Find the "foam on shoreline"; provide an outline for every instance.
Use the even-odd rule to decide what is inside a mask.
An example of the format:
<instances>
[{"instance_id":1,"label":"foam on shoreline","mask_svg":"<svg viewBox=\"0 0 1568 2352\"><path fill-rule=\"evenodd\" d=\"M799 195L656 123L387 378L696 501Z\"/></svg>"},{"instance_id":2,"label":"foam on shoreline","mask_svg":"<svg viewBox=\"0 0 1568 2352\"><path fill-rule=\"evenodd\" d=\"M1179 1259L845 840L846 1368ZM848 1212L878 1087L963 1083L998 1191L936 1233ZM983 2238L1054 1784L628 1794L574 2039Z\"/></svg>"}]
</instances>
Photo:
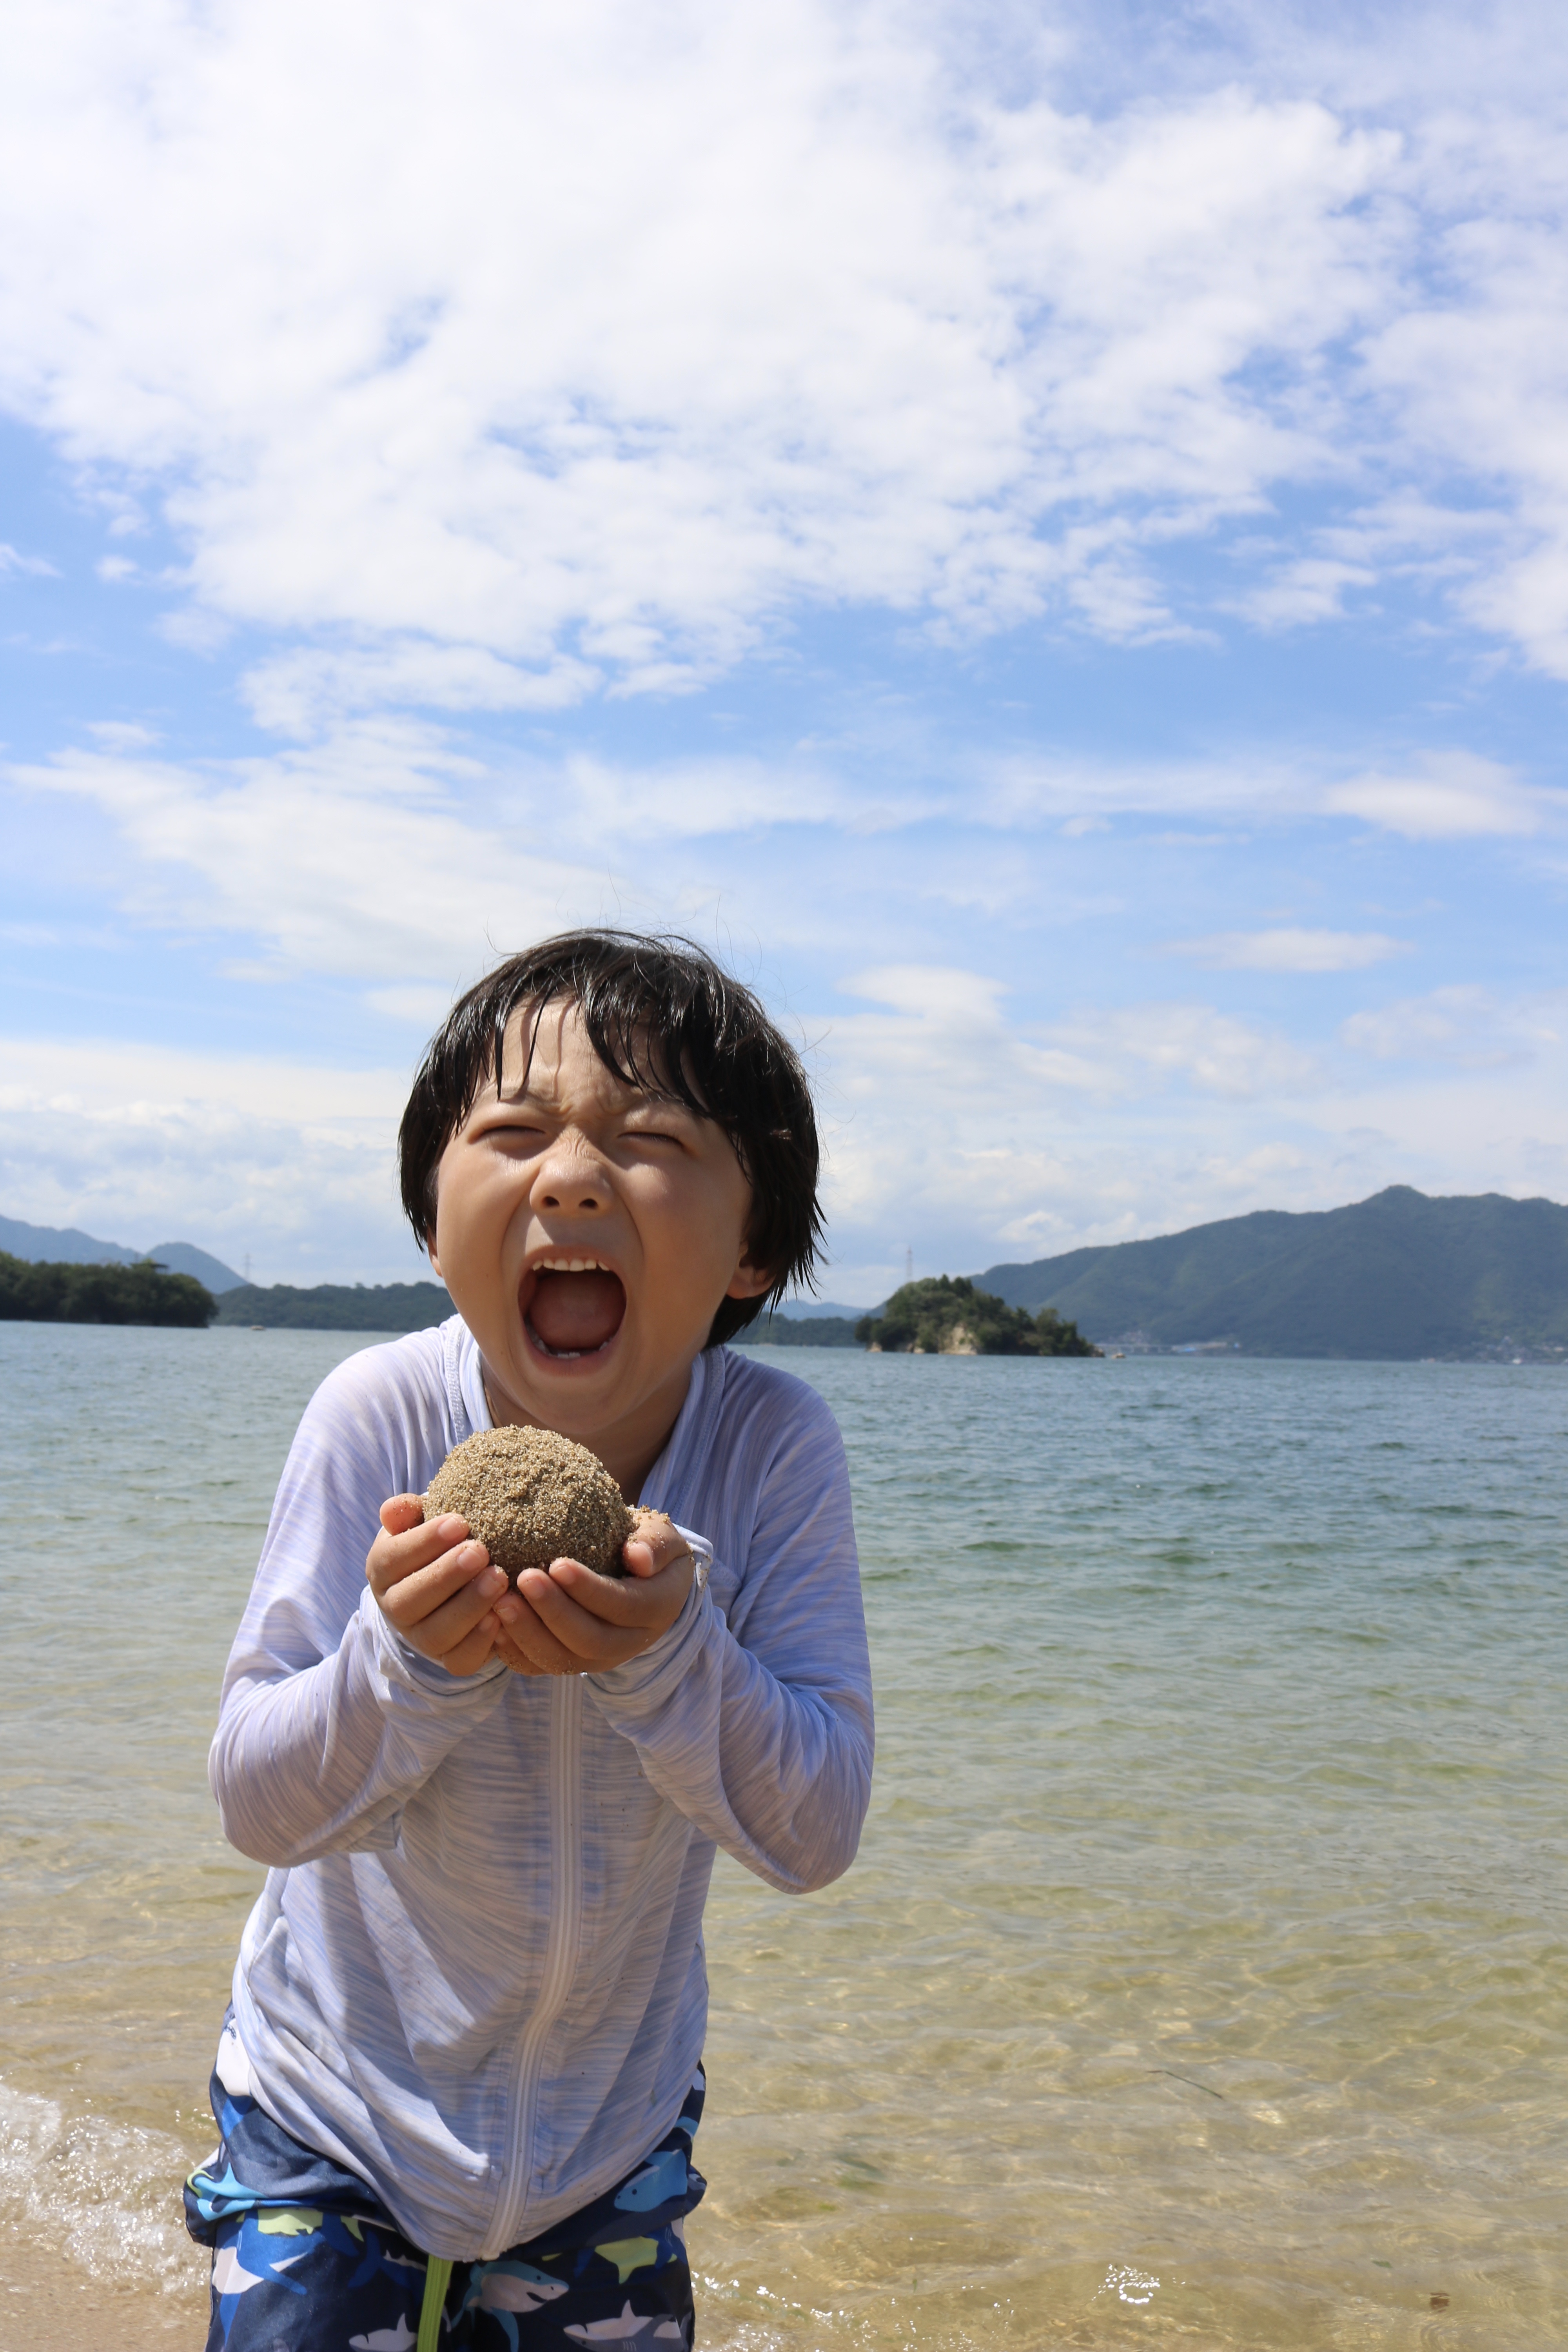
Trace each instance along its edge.
<instances>
[{"instance_id":1,"label":"foam on shoreline","mask_svg":"<svg viewBox=\"0 0 1568 2352\"><path fill-rule=\"evenodd\" d=\"M0 2079L0 2228L9 2239L65 2258L95 2280L174 2292L185 2286L205 2261L184 2232L179 2189L190 2159L174 2136L89 2115L71 2117L57 2101L16 2089Z\"/></svg>"}]
</instances>

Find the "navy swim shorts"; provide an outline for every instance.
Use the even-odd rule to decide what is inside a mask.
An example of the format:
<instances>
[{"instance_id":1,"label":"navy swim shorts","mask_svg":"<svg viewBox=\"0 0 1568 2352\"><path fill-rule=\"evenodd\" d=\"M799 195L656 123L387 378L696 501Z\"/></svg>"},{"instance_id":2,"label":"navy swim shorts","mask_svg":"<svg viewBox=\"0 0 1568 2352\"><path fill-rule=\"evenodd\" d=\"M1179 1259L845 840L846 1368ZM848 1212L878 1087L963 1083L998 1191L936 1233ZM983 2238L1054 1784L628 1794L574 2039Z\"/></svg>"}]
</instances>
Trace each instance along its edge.
<instances>
[{"instance_id":1,"label":"navy swim shorts","mask_svg":"<svg viewBox=\"0 0 1568 2352\"><path fill-rule=\"evenodd\" d=\"M625 2179L555 2227L492 2261L454 2262L444 2285L437 2263L426 2305L429 2257L409 2242L362 2179L291 2137L248 2096L229 2092L215 2070L210 2093L220 2137L216 2155L189 2177L184 2196L189 2233L212 2251L211 2322L206 2352L411 2352L427 2343L445 2352L691 2352L695 2319L683 2222L707 2188L690 2159L706 2086L700 2068L675 2126Z\"/></svg>"}]
</instances>

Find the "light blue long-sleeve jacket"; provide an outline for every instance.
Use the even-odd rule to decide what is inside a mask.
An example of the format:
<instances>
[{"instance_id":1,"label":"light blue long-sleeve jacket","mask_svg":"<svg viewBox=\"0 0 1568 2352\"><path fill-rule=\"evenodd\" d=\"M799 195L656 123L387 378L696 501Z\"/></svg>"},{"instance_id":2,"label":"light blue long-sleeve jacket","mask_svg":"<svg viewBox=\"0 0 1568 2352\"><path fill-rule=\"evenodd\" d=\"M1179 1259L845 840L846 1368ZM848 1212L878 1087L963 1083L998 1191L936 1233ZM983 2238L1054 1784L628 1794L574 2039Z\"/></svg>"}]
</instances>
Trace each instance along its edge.
<instances>
[{"instance_id":1,"label":"light blue long-sleeve jacket","mask_svg":"<svg viewBox=\"0 0 1568 2352\"><path fill-rule=\"evenodd\" d=\"M388 1496L423 1490L449 1449L489 1423L476 1343L456 1317L442 1327L353 1356L328 1378L306 1411L281 1481L253 1591L229 1659L209 1772L228 1839L270 1871L245 1931L234 1979L235 2017L259 2102L286 2129L363 2176L416 2244L449 2259L491 2258L568 2215L628 2172L673 2124L703 2045L707 1997L700 1921L716 1845L786 1892L824 1886L853 1860L868 1798L872 1753L871 1692L847 1473L837 1426L816 1391L785 1372L721 1348L699 1358L685 1406L640 1497L712 1545L710 1577L660 1642L625 1666L584 1677L518 1677L495 1664L464 1680L417 1655L390 1627L365 1584L364 1559Z\"/></svg>"}]
</instances>

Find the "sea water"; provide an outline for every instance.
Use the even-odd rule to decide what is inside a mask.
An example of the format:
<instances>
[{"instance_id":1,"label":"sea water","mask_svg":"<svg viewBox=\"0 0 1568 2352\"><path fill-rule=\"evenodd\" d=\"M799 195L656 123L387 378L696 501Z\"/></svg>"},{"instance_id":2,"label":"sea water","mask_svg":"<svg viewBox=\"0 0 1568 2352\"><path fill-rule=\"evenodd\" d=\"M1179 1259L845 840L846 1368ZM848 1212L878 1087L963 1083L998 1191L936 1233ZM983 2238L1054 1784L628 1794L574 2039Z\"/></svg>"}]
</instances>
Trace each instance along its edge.
<instances>
[{"instance_id":1,"label":"sea water","mask_svg":"<svg viewBox=\"0 0 1568 2352\"><path fill-rule=\"evenodd\" d=\"M712 2187L689 2228L704 2343L759 2352L1177 2344L1236 2352L1374 2347L1537 2352L1568 2342L1568 1941L1564 1937L1567 1371L1526 1367L921 1359L794 1349L766 1359L817 1385L840 1418L851 1464L879 1712L877 1787L858 1864L835 1888L791 1901L721 1859L709 1915L711 2092L699 2154ZM259 1874L221 1841L204 1779L218 1678L293 1424L315 1382L363 1339L314 1333L170 1332L0 1325L5 1556L0 1563L0 2233L85 2275L128 2277L200 2343L202 2278L177 2221L178 2179L212 2144L204 2088L239 1928Z\"/></svg>"}]
</instances>

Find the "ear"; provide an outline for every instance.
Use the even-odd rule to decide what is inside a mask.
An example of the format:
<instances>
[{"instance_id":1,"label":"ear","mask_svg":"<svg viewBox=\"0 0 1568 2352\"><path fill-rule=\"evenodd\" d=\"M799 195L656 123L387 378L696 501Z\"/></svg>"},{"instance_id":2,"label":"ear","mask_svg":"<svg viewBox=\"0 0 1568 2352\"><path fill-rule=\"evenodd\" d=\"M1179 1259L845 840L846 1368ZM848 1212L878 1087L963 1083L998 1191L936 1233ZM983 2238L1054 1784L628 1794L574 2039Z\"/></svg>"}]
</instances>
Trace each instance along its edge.
<instances>
[{"instance_id":1,"label":"ear","mask_svg":"<svg viewBox=\"0 0 1568 2352\"><path fill-rule=\"evenodd\" d=\"M758 1297L772 1287L773 1277L770 1271L754 1266L749 1257L742 1256L726 1289L725 1296L731 1298L742 1299Z\"/></svg>"},{"instance_id":2,"label":"ear","mask_svg":"<svg viewBox=\"0 0 1568 2352\"><path fill-rule=\"evenodd\" d=\"M438 1278L444 1282L445 1278L436 1249L434 1230L426 1235L426 1245L427 1260L432 1270Z\"/></svg>"}]
</instances>

